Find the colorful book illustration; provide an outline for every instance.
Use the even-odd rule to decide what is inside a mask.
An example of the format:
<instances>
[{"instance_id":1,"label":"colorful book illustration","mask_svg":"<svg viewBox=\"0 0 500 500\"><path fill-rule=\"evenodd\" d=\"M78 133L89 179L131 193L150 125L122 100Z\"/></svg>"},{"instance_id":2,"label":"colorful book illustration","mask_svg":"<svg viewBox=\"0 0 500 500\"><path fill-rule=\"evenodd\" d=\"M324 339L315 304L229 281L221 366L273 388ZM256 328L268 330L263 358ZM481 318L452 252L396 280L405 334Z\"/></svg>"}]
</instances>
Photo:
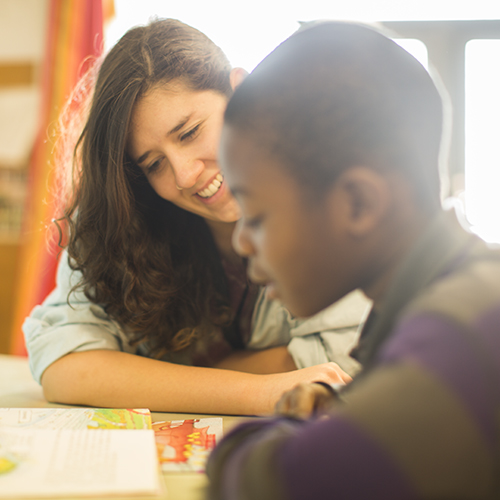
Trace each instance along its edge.
<instances>
[{"instance_id":1,"label":"colorful book illustration","mask_svg":"<svg viewBox=\"0 0 500 500\"><path fill-rule=\"evenodd\" d=\"M74 408L68 409L33 409L12 408L0 410L0 498L77 496L106 495L156 495L160 492L158 458L149 410L105 409ZM129 429L135 432L114 432L118 429Z\"/></svg>"},{"instance_id":2,"label":"colorful book illustration","mask_svg":"<svg viewBox=\"0 0 500 500\"><path fill-rule=\"evenodd\" d=\"M159 459L162 471L167 472L204 472L206 461L210 452L221 438L223 430L222 418L203 418L160 422L154 422L153 427Z\"/></svg>"}]
</instances>

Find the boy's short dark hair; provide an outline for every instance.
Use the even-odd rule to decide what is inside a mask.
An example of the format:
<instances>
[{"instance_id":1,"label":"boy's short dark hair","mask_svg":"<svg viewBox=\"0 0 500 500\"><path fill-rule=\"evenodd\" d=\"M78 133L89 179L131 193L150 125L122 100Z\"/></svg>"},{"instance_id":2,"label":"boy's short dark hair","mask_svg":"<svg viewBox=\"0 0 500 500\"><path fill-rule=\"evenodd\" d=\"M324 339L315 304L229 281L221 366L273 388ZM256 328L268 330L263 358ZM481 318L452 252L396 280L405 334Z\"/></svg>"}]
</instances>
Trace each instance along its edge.
<instances>
[{"instance_id":1,"label":"boy's short dark hair","mask_svg":"<svg viewBox=\"0 0 500 500\"><path fill-rule=\"evenodd\" d=\"M438 165L443 122L443 105L438 90L428 73L418 61L393 41L375 29L364 25L344 22L324 22L295 33L262 61L237 90L229 104L225 116L226 124L256 139L258 145L282 162L298 180L319 194L333 184L341 171L354 164L400 171L411 183L423 207L434 209L439 207L440 186Z\"/></svg>"}]
</instances>

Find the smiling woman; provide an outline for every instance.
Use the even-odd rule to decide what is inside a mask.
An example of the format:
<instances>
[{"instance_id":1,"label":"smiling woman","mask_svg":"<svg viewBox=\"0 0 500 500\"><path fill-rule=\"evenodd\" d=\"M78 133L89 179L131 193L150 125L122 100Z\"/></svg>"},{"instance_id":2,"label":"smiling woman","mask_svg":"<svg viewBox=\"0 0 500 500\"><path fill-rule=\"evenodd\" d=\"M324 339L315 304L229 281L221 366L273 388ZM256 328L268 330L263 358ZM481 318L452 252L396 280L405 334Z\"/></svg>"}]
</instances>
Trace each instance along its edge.
<instances>
[{"instance_id":1,"label":"smiling woman","mask_svg":"<svg viewBox=\"0 0 500 500\"><path fill-rule=\"evenodd\" d=\"M231 68L223 53L202 33L176 20L159 20L127 32L96 68L95 86L85 126L76 146L72 168L73 182L64 214L68 243L59 267L57 287L42 306L36 307L23 325L33 374L42 383L47 399L64 403L114 407L147 407L153 410L217 413L269 413L283 391L302 381L321 380L327 382L349 381L349 377L333 362L298 370L287 350L291 327L296 323L282 307L268 299L261 287L246 280L246 263L232 250L231 235L240 211L221 174L216 155L226 103L244 73ZM243 350L253 345L254 325L259 325L262 351ZM262 331L270 333L262 340Z\"/></svg>"}]
</instances>

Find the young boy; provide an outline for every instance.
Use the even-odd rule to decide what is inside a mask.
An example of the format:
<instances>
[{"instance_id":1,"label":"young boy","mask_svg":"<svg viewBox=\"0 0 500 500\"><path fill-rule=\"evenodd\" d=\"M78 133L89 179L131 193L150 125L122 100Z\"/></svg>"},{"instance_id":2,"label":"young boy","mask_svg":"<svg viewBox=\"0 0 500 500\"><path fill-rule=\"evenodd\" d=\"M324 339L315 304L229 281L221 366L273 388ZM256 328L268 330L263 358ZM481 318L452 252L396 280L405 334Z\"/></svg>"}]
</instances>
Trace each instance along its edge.
<instances>
[{"instance_id":1,"label":"young boy","mask_svg":"<svg viewBox=\"0 0 500 500\"><path fill-rule=\"evenodd\" d=\"M248 259L250 278L264 284L297 316L310 316L359 287L375 304L354 354L365 369L340 395L320 384L304 385L284 396L277 409L289 414L330 406L327 417L306 420L284 417L249 422L230 433L216 449L208 464L209 498L259 500L340 498L345 499L499 499L500 255L460 227L452 213L441 210L438 166L443 118L442 100L430 76L413 57L373 28L347 23L323 23L295 34L268 56L237 90L227 109L221 151L227 180L244 211L233 238L237 251Z\"/></svg>"}]
</instances>

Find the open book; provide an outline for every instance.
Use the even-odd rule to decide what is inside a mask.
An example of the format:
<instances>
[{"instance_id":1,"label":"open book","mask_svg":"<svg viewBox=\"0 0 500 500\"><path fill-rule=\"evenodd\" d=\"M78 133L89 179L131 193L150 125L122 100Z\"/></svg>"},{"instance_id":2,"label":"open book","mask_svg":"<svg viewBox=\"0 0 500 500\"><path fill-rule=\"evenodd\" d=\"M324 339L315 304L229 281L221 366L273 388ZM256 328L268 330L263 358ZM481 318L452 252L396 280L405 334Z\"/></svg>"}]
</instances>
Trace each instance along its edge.
<instances>
[{"instance_id":1,"label":"open book","mask_svg":"<svg viewBox=\"0 0 500 500\"><path fill-rule=\"evenodd\" d=\"M109 495L156 495L160 493L158 458L149 410L73 408L65 409L56 408L42 409L11 408L0 410L0 498L76 496ZM118 430L134 430L134 432L115 432Z\"/></svg>"}]
</instances>

